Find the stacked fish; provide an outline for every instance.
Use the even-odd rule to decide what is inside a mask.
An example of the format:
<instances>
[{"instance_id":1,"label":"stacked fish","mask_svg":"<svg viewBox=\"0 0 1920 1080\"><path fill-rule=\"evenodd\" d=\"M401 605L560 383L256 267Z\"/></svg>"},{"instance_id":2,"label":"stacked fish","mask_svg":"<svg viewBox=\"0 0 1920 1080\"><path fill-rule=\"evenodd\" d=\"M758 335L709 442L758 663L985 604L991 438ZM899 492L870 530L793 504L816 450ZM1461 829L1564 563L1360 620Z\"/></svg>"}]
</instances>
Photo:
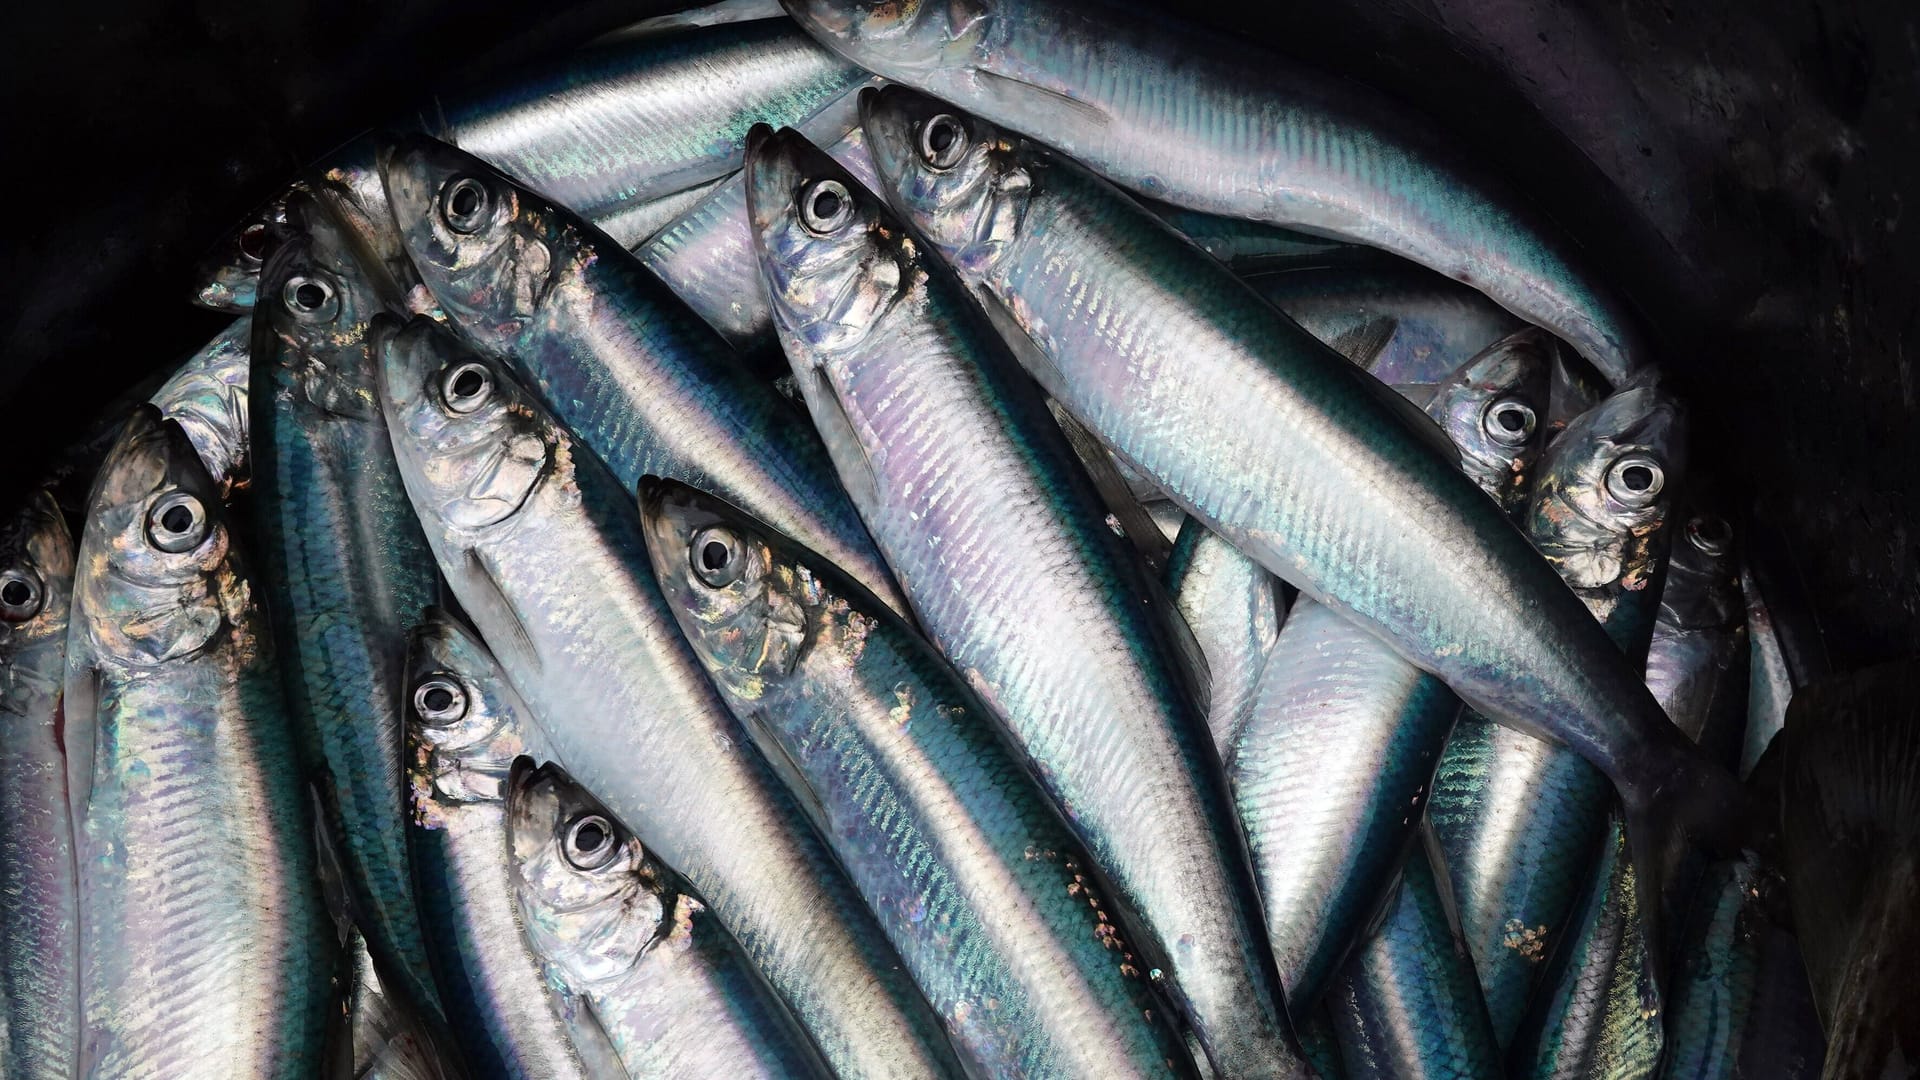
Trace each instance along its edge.
<instances>
[{"instance_id":1,"label":"stacked fish","mask_svg":"<svg viewBox=\"0 0 1920 1080\"><path fill-rule=\"evenodd\" d=\"M243 316L119 425L96 469L77 542L49 495L0 536L1 884L0 1051L7 1077L1815 1076L1839 976L1803 966L1755 809L1780 781L1774 741L1791 689L1731 528L1686 476L1686 419L1624 309L1544 222L1385 104L1186 28L1069 0L792 1L786 13L733 3L643 24L503 86L443 95L309 170L212 260L199 300Z\"/></svg>"}]
</instances>

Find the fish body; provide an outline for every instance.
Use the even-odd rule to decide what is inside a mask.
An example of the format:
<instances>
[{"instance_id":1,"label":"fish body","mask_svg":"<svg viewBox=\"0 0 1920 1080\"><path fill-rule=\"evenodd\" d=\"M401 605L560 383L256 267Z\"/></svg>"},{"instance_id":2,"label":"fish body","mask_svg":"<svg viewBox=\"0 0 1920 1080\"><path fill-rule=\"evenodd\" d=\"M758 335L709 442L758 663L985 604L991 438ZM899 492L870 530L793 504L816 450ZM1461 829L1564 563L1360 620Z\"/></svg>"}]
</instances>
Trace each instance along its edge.
<instances>
[{"instance_id":1,"label":"fish body","mask_svg":"<svg viewBox=\"0 0 1920 1080\"><path fill-rule=\"evenodd\" d=\"M1119 907L1140 919L1142 955L1166 974L1216 1067L1239 1077L1299 1068L1282 1025L1268 960L1260 955L1256 901L1232 831L1231 810L1194 693L1193 672L1180 664L1164 613L1151 605L1152 583L1132 547L1104 523L1107 509L1036 389L959 290L875 195L797 133L768 133L748 150L748 199L778 331L803 395L845 483L931 638L1006 729L1113 887Z\"/></svg>"},{"instance_id":2,"label":"fish body","mask_svg":"<svg viewBox=\"0 0 1920 1080\"><path fill-rule=\"evenodd\" d=\"M1297 262L1315 265L1340 264L1359 261L1380 261L1377 252L1243 218L1228 217L1191 210L1172 204L1145 199L1142 204L1240 275L1254 275L1275 268L1292 266Z\"/></svg>"},{"instance_id":3,"label":"fish body","mask_svg":"<svg viewBox=\"0 0 1920 1080\"><path fill-rule=\"evenodd\" d=\"M1747 630L1747 607L1739 579L1739 564L1731 527L1716 513L1696 513L1688 517L1674 543L1649 646L1646 679L1674 724L1730 769L1738 763L1747 722L1751 653Z\"/></svg>"},{"instance_id":4,"label":"fish body","mask_svg":"<svg viewBox=\"0 0 1920 1080\"><path fill-rule=\"evenodd\" d=\"M1209 681L1208 726L1222 760L1226 760L1238 734L1251 716L1261 675L1287 613L1278 581L1266 570L1195 519L1185 519L1179 524L1167 570L1167 584L1178 612L1192 631L1207 663Z\"/></svg>"},{"instance_id":5,"label":"fish body","mask_svg":"<svg viewBox=\"0 0 1920 1080\"><path fill-rule=\"evenodd\" d=\"M782 765L974 1073L990 1076L1156 1076L1189 1071L1166 1010L1154 1001L1144 972L1106 909L1092 863L994 726L994 719L915 632L818 558L792 547L722 503L681 486L643 493L650 555L680 623L728 703L770 759Z\"/></svg>"},{"instance_id":6,"label":"fish body","mask_svg":"<svg viewBox=\"0 0 1920 1080\"><path fill-rule=\"evenodd\" d=\"M567 997L578 1039L602 1039L618 1058L621 1080L676 1080L681 1077L791 1078L829 1075L773 995L709 910L591 797L554 765L535 768L523 757L508 780L508 806L515 895L527 937L551 983Z\"/></svg>"},{"instance_id":7,"label":"fish body","mask_svg":"<svg viewBox=\"0 0 1920 1080\"><path fill-rule=\"evenodd\" d=\"M1266 912L1267 938L1278 962L1290 1009L1299 1017L1314 1006L1391 891L1419 823L1437 755L1461 707L1443 684L1401 660L1383 642L1333 608L1304 599L1296 601L1260 679L1251 715L1234 746L1227 765Z\"/></svg>"},{"instance_id":8,"label":"fish body","mask_svg":"<svg viewBox=\"0 0 1920 1080\"><path fill-rule=\"evenodd\" d=\"M1418 267L1379 260L1364 262L1303 258L1301 267L1255 274L1247 279L1257 292L1314 336L1392 385L1420 385L1440 383L1483 349L1524 324L1474 289ZM1355 354L1353 348L1365 342L1366 354Z\"/></svg>"},{"instance_id":9,"label":"fish body","mask_svg":"<svg viewBox=\"0 0 1920 1080\"><path fill-rule=\"evenodd\" d=\"M1137 194L1222 216L1247 218L1381 248L1478 288L1517 316L1556 332L1618 381L1648 359L1636 324L1621 300L1580 264L1570 244L1495 181L1457 158L1435 132L1352 83L1329 79L1225 37L1119 5L1043 0L883 5L844 0L784 0L795 21L831 48L876 74L944 99L984 119L1042 141Z\"/></svg>"},{"instance_id":10,"label":"fish body","mask_svg":"<svg viewBox=\"0 0 1920 1080\"><path fill-rule=\"evenodd\" d=\"M49 492L39 491L0 532L0 897L0 1043L0 1075L21 1080L72 1078L79 1021L78 896L66 758L62 741L62 704L75 553L65 520Z\"/></svg>"},{"instance_id":11,"label":"fish body","mask_svg":"<svg viewBox=\"0 0 1920 1080\"><path fill-rule=\"evenodd\" d=\"M249 351L251 328L247 319L238 319L192 356L153 394L151 400L164 416L178 422L225 494L246 484L250 473L248 391L252 366Z\"/></svg>"},{"instance_id":12,"label":"fish body","mask_svg":"<svg viewBox=\"0 0 1920 1080\"><path fill-rule=\"evenodd\" d=\"M350 929L343 951L342 976L344 992L324 1076L331 1080L457 1080L465 1074L438 1048L429 1021L387 991L378 975L378 969L359 932Z\"/></svg>"},{"instance_id":13,"label":"fish body","mask_svg":"<svg viewBox=\"0 0 1920 1080\"><path fill-rule=\"evenodd\" d=\"M1747 777L1784 726L1786 711L1795 689L1794 679L1786 661L1778 630L1766 600L1750 567L1743 562L1740 571L1740 583L1746 602L1746 619L1750 645L1748 707L1739 771L1742 777Z\"/></svg>"},{"instance_id":14,"label":"fish body","mask_svg":"<svg viewBox=\"0 0 1920 1080\"><path fill-rule=\"evenodd\" d=\"M388 970L392 991L432 1012L437 996L414 903L405 832L394 827L405 806L402 723L406 633L437 591L435 563L406 496L380 408L364 333L382 302L349 246L349 238L316 200L291 199L287 215L302 232L271 255L260 279L266 293L253 312L255 512L262 583L268 593L288 705L320 773L321 805L341 845L352 908L370 949Z\"/></svg>"},{"instance_id":15,"label":"fish body","mask_svg":"<svg viewBox=\"0 0 1920 1080\"><path fill-rule=\"evenodd\" d=\"M508 811L508 778L517 758L545 749L528 710L482 644L447 616L430 611L413 630L406 657L407 838L418 876L420 917L449 1023L461 1051L479 1075L545 1080L620 1076L609 1049L598 1038L576 1039L575 1007L549 987L541 960L528 939L528 927L515 898L517 880Z\"/></svg>"},{"instance_id":16,"label":"fish body","mask_svg":"<svg viewBox=\"0 0 1920 1080\"><path fill-rule=\"evenodd\" d=\"M838 488L830 460L804 419L640 262L584 222L462 152L432 140L414 139L393 150L385 172L388 195L412 260L454 326L486 355L510 361L526 374L556 415L607 465L629 493L646 474L669 477L721 495L834 561L885 598L898 593L848 497Z\"/></svg>"},{"instance_id":17,"label":"fish body","mask_svg":"<svg viewBox=\"0 0 1920 1080\"><path fill-rule=\"evenodd\" d=\"M147 406L130 418L96 481L77 561L66 692L68 765L76 823L82 963L78 1075L157 1078L197 1075L215 1061L224 1077L310 1077L319 1069L335 948L316 884L313 839L292 727L285 713L260 600L241 565L211 478L181 429Z\"/></svg>"},{"instance_id":18,"label":"fish body","mask_svg":"<svg viewBox=\"0 0 1920 1080\"><path fill-rule=\"evenodd\" d=\"M648 563L634 501L501 364L474 353L427 319L402 329L386 322L375 329L377 355L383 356L382 399L407 487L444 575L548 740L554 758L680 873L752 959L836 1072L845 1076L955 1075L943 1036L825 847L738 728L680 634Z\"/></svg>"}]
</instances>

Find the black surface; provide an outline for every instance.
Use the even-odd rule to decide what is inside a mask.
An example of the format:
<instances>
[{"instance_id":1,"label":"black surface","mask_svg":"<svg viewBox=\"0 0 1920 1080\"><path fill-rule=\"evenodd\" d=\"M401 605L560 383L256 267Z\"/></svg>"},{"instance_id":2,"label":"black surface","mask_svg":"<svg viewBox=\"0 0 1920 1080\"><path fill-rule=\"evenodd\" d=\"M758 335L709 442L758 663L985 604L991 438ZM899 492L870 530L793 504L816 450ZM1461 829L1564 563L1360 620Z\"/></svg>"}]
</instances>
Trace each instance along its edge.
<instances>
[{"instance_id":1,"label":"black surface","mask_svg":"<svg viewBox=\"0 0 1920 1080\"><path fill-rule=\"evenodd\" d=\"M1694 406L1697 463L1712 470L1745 518L1779 603L1819 632L1796 642L1797 663L1809 673L1855 666L1910 650L1920 637L1916 302L1920 255L1906 203L1920 214L1920 6L1904 2L1474 0L1325 0L1311 5L1178 5L1178 12L1387 90L1498 167L1553 213L1646 311L1667 343L1666 361ZM536 6L489 0L157 3L29 6L15 12L4 77L10 106L5 326L0 381L9 434L1 507L8 507L95 411L136 380L181 360L223 324L186 305L192 264L230 223L272 194L293 169L435 88L551 55L611 27L680 4L631 0Z\"/></svg>"}]
</instances>

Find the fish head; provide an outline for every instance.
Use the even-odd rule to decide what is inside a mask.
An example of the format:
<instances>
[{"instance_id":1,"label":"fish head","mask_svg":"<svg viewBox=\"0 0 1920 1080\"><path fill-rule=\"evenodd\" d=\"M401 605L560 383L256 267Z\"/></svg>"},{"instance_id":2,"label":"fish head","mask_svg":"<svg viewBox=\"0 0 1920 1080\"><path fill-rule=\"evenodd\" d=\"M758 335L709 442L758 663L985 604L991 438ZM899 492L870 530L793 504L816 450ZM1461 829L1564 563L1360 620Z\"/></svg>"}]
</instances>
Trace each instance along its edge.
<instances>
[{"instance_id":1,"label":"fish head","mask_svg":"<svg viewBox=\"0 0 1920 1080\"><path fill-rule=\"evenodd\" d=\"M259 276L265 262L276 245L285 222L285 201L298 185L252 212L210 249L195 267L194 278L197 284L193 300L197 305L214 310L242 314L252 309L256 301Z\"/></svg>"},{"instance_id":2,"label":"fish head","mask_svg":"<svg viewBox=\"0 0 1920 1080\"><path fill-rule=\"evenodd\" d=\"M477 157L424 135L412 135L384 147L382 168L385 196L410 261L438 305L482 348L500 355L525 326L539 315L560 267L569 260L558 252L577 245L571 227L556 213Z\"/></svg>"},{"instance_id":3,"label":"fish head","mask_svg":"<svg viewBox=\"0 0 1920 1080\"><path fill-rule=\"evenodd\" d=\"M892 83L877 90L863 91L860 99L862 123L875 168L892 206L965 278L986 272L1018 235L1031 197L1033 170L1017 143L991 124L926 95Z\"/></svg>"},{"instance_id":4,"label":"fish head","mask_svg":"<svg viewBox=\"0 0 1920 1080\"><path fill-rule=\"evenodd\" d=\"M92 660L136 668L151 667L195 655L235 623L250 601L247 584L233 564L229 531L216 485L180 426L145 404L129 418L101 466L89 498L87 523L77 559L73 602L77 628Z\"/></svg>"},{"instance_id":5,"label":"fish head","mask_svg":"<svg viewBox=\"0 0 1920 1080\"><path fill-rule=\"evenodd\" d=\"M764 696L767 686L791 676L810 639L811 613L820 606L820 582L776 543L765 528L723 500L677 482L648 478L642 483L641 504L645 540L656 575L685 636L719 687L738 702L752 702Z\"/></svg>"},{"instance_id":6,"label":"fish head","mask_svg":"<svg viewBox=\"0 0 1920 1080\"><path fill-rule=\"evenodd\" d=\"M1509 511L1517 508L1531 485L1532 471L1544 444L1548 396L1551 346L1544 331L1529 327L1513 333L1482 350L1438 385L1426 412L1438 422L1458 451L1461 467L1478 485Z\"/></svg>"},{"instance_id":7,"label":"fish head","mask_svg":"<svg viewBox=\"0 0 1920 1080\"><path fill-rule=\"evenodd\" d=\"M915 249L881 199L862 186L846 169L796 131L758 126L748 136L745 170L749 220L775 315L784 331L820 350L833 351L861 342L906 291L914 273Z\"/></svg>"},{"instance_id":8,"label":"fish head","mask_svg":"<svg viewBox=\"0 0 1920 1080\"><path fill-rule=\"evenodd\" d=\"M0 683L5 681L11 660L24 649L51 642L63 647L75 564L74 545L62 513L51 494L43 489L32 496L18 515L0 527Z\"/></svg>"},{"instance_id":9,"label":"fish head","mask_svg":"<svg viewBox=\"0 0 1920 1080\"><path fill-rule=\"evenodd\" d=\"M239 319L181 366L150 399L163 415L178 422L225 493L248 482L249 446L252 318Z\"/></svg>"},{"instance_id":10,"label":"fish head","mask_svg":"<svg viewBox=\"0 0 1920 1080\"><path fill-rule=\"evenodd\" d=\"M380 417L372 367L367 350L367 327L373 316L384 310L379 286L356 252L354 239L317 198L300 192L289 198L286 210L290 236L267 261L260 275L260 299L254 309L252 351L263 371L262 389L275 384L296 408L312 408L329 415L365 420Z\"/></svg>"},{"instance_id":11,"label":"fish head","mask_svg":"<svg viewBox=\"0 0 1920 1080\"><path fill-rule=\"evenodd\" d=\"M1740 559L1735 531L1727 518L1699 500L1690 500L1691 505L1669 555L1668 575L1660 597L1660 620L1670 626L1683 629L1704 629L1739 625L1746 618L1745 599L1739 580Z\"/></svg>"},{"instance_id":12,"label":"fish head","mask_svg":"<svg viewBox=\"0 0 1920 1080\"><path fill-rule=\"evenodd\" d=\"M978 51L995 17L989 0L782 0L782 5L797 24L844 56L889 78L904 78L914 73L931 74L960 67Z\"/></svg>"},{"instance_id":13,"label":"fish head","mask_svg":"<svg viewBox=\"0 0 1920 1080\"><path fill-rule=\"evenodd\" d=\"M527 751L524 727L531 717L488 649L472 632L438 608L428 610L411 632L407 653L406 730L412 799L416 817L430 824L436 804L502 800L511 763Z\"/></svg>"},{"instance_id":14,"label":"fish head","mask_svg":"<svg viewBox=\"0 0 1920 1080\"><path fill-rule=\"evenodd\" d=\"M508 830L516 896L523 915L528 942L547 963L559 969L565 982L575 986L610 980L629 970L667 925L672 900L663 867L649 857L638 840L595 799L556 765L535 766L529 757L515 762L508 783Z\"/></svg>"},{"instance_id":15,"label":"fish head","mask_svg":"<svg viewBox=\"0 0 1920 1080\"><path fill-rule=\"evenodd\" d=\"M1665 528L1673 492L1685 468L1684 412L1678 402L1651 378L1628 384L1573 421L1547 448L1528 509L1527 528L1537 547L1574 588L1620 587L1633 592L1648 587L1665 558Z\"/></svg>"},{"instance_id":16,"label":"fish head","mask_svg":"<svg viewBox=\"0 0 1920 1080\"><path fill-rule=\"evenodd\" d=\"M407 323L382 315L367 330L382 408L411 502L428 528L471 539L481 532L513 521L545 477L556 472L571 446L558 427L502 363L479 355L430 318L418 317Z\"/></svg>"}]
</instances>

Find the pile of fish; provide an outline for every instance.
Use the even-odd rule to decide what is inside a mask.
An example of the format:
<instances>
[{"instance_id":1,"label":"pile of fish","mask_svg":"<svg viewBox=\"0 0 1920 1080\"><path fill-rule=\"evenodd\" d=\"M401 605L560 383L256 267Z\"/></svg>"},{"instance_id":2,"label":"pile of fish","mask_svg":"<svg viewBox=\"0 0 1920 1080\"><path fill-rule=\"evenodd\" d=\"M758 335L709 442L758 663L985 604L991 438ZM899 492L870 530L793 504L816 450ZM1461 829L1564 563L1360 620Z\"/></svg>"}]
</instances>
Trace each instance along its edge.
<instances>
[{"instance_id":1,"label":"pile of fish","mask_svg":"<svg viewBox=\"0 0 1920 1080\"><path fill-rule=\"evenodd\" d=\"M1687 464L1687 419L1630 312L1544 220L1409 115L1238 42L1079 0L789 0L787 11L730 2L641 25L489 88L452 88L320 161L213 255L198 301L239 315L232 327L89 441L83 526L45 493L0 534L0 1059L10 1077L1720 1077L1837 1075L1916 1058L1891 956L1914 954L1919 737L1843 692L1786 720L1792 685L1735 532Z\"/></svg>"}]
</instances>

